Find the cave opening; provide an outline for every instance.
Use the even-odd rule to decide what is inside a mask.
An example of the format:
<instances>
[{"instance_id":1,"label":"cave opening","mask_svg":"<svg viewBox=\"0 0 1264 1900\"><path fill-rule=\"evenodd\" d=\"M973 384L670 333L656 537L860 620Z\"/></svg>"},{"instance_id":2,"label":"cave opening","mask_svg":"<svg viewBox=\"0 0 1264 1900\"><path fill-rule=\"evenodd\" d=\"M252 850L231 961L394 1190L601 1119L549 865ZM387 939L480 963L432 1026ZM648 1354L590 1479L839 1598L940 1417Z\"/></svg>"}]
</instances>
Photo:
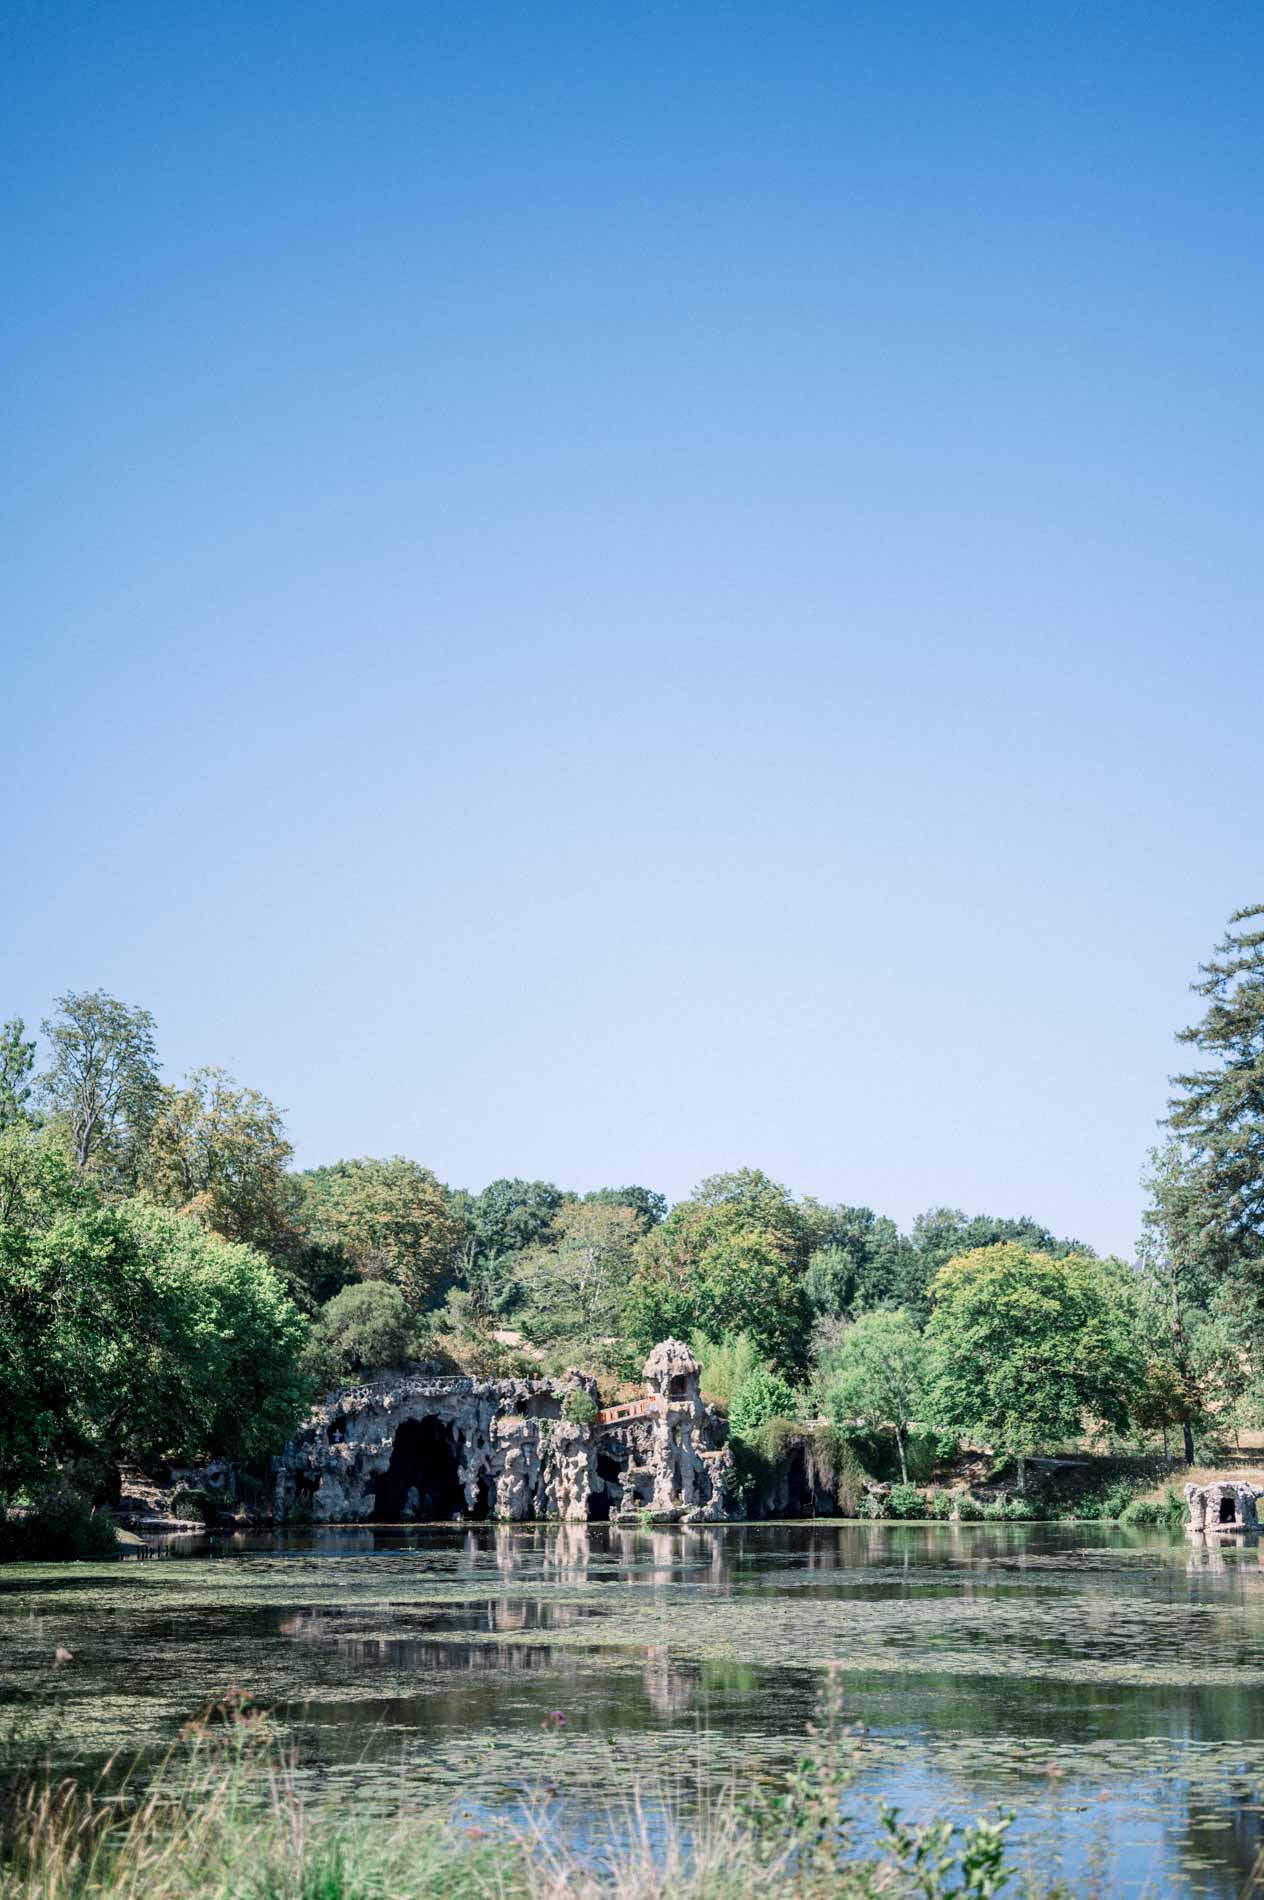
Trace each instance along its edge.
<instances>
[{"instance_id":1,"label":"cave opening","mask_svg":"<svg viewBox=\"0 0 1264 1900\"><path fill-rule=\"evenodd\" d=\"M1221 1497L1219 1504L1219 1523L1231 1523L1236 1521L1235 1500L1230 1497Z\"/></svg>"},{"instance_id":2,"label":"cave opening","mask_svg":"<svg viewBox=\"0 0 1264 1900\"><path fill-rule=\"evenodd\" d=\"M481 1510L469 1511L458 1471L458 1445L455 1429L434 1416L404 1420L396 1431L389 1465L376 1481L372 1518L377 1522L430 1521L450 1520L454 1515L486 1515L486 1504L480 1491Z\"/></svg>"},{"instance_id":3,"label":"cave opening","mask_svg":"<svg viewBox=\"0 0 1264 1900\"><path fill-rule=\"evenodd\" d=\"M614 1457L604 1452L599 1452L596 1461L596 1474L599 1488L589 1493L588 1514L590 1520L607 1521L614 1504L621 1495L622 1469L620 1462Z\"/></svg>"}]
</instances>

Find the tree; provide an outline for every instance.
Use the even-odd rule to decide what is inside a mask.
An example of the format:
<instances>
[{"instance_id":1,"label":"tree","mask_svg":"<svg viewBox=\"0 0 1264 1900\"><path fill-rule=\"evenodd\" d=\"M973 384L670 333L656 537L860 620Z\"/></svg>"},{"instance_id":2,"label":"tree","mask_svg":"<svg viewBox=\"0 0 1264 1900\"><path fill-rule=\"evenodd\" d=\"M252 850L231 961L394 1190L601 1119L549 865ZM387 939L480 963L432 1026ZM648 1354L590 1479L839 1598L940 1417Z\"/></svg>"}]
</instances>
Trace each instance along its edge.
<instances>
[{"instance_id":1,"label":"tree","mask_svg":"<svg viewBox=\"0 0 1264 1900\"><path fill-rule=\"evenodd\" d=\"M566 1338L596 1338L616 1332L634 1268L634 1245L643 1228L641 1217L632 1207L588 1199L562 1205L554 1218L551 1244L535 1246L518 1256L517 1274L524 1332L537 1343Z\"/></svg>"},{"instance_id":2,"label":"tree","mask_svg":"<svg viewBox=\"0 0 1264 1900\"><path fill-rule=\"evenodd\" d=\"M102 1206L85 1197L81 1175L65 1172L61 1208L56 1178L46 1172L42 1193L27 1199L18 1217L0 1226L0 1497L49 1480L66 1462L88 1458L103 1468L127 1454L143 1458L262 1457L277 1449L292 1430L309 1390L296 1367L306 1328L269 1264L251 1248L222 1241L195 1223L137 1201Z\"/></svg>"},{"instance_id":3,"label":"tree","mask_svg":"<svg viewBox=\"0 0 1264 1900\"><path fill-rule=\"evenodd\" d=\"M1196 1218L1203 1258L1218 1278L1234 1280L1255 1306L1264 1303L1264 907L1263 903L1236 911L1212 961L1200 967L1200 979L1191 987L1208 1002L1202 1020L1180 1032L1178 1037L1208 1058L1207 1065L1172 1077L1177 1093L1169 1102L1169 1125L1184 1148L1197 1189Z\"/></svg>"},{"instance_id":4,"label":"tree","mask_svg":"<svg viewBox=\"0 0 1264 1900\"><path fill-rule=\"evenodd\" d=\"M453 1217L461 1227L460 1270L476 1311L485 1318L505 1311L517 1296L516 1268L519 1256L529 1248L547 1244L555 1215L568 1197L552 1183L504 1178L494 1181L475 1196L462 1191L451 1197Z\"/></svg>"},{"instance_id":5,"label":"tree","mask_svg":"<svg viewBox=\"0 0 1264 1900\"><path fill-rule=\"evenodd\" d=\"M809 1255L804 1288L815 1313L836 1319L854 1310L923 1299L925 1265L910 1241L901 1236L894 1222L863 1206L841 1206L832 1210L828 1240Z\"/></svg>"},{"instance_id":6,"label":"tree","mask_svg":"<svg viewBox=\"0 0 1264 1900\"><path fill-rule=\"evenodd\" d=\"M293 1245L287 1170L293 1152L278 1108L257 1090L234 1087L233 1079L219 1068L204 1068L190 1074L183 1089L163 1089L141 1166L142 1185L153 1200L198 1220L222 1237L248 1242L270 1255L284 1255Z\"/></svg>"},{"instance_id":7,"label":"tree","mask_svg":"<svg viewBox=\"0 0 1264 1900\"><path fill-rule=\"evenodd\" d=\"M903 1309L879 1308L861 1315L846 1329L826 1382L827 1406L838 1422L862 1414L876 1424L889 1428L895 1439L902 1481L908 1483L906 1447L910 1423L925 1416L928 1376L928 1352L926 1339L914 1316Z\"/></svg>"},{"instance_id":8,"label":"tree","mask_svg":"<svg viewBox=\"0 0 1264 1900\"><path fill-rule=\"evenodd\" d=\"M783 1377L767 1366L759 1365L750 1371L737 1388L731 1401L729 1416L732 1429L740 1436L749 1438L773 1418L793 1419L799 1409L794 1390Z\"/></svg>"},{"instance_id":9,"label":"tree","mask_svg":"<svg viewBox=\"0 0 1264 1900\"><path fill-rule=\"evenodd\" d=\"M129 1007L99 991L65 994L55 1001L60 1017L42 1024L51 1052L51 1065L38 1084L42 1098L52 1112L65 1120L76 1165L82 1175L91 1167L114 1186L131 1187L160 1093L152 1014L145 1009Z\"/></svg>"},{"instance_id":10,"label":"tree","mask_svg":"<svg viewBox=\"0 0 1264 1900\"><path fill-rule=\"evenodd\" d=\"M795 1373L805 1360L808 1317L801 1276L775 1239L761 1230L723 1222L714 1228L704 1221L701 1236L692 1220L679 1225L673 1236L658 1228L637 1243L637 1270L624 1310L624 1325L631 1339L645 1350L668 1335L749 1333L763 1357L782 1373ZM665 1225L670 1228L681 1208L677 1207Z\"/></svg>"},{"instance_id":11,"label":"tree","mask_svg":"<svg viewBox=\"0 0 1264 1900\"><path fill-rule=\"evenodd\" d=\"M416 1318L398 1288L381 1280L353 1284L343 1289L323 1308L313 1328L305 1363L319 1380L331 1383L372 1369L397 1367L415 1356L418 1343Z\"/></svg>"},{"instance_id":12,"label":"tree","mask_svg":"<svg viewBox=\"0 0 1264 1900\"><path fill-rule=\"evenodd\" d=\"M930 1288L934 1305L928 1332L932 1369L932 1407L936 1423L977 1432L1019 1457L1021 1484L1026 1455L1045 1445L1079 1437L1088 1419L1122 1431L1145 1376L1137 1334L1134 1283L1121 1263L1072 1254L1057 1259L1009 1241L958 1256L940 1269Z\"/></svg>"},{"instance_id":13,"label":"tree","mask_svg":"<svg viewBox=\"0 0 1264 1900\"><path fill-rule=\"evenodd\" d=\"M624 1188L603 1188L589 1191L581 1197L583 1203L589 1205L604 1204L630 1208L636 1216L639 1228L645 1232L666 1218L667 1202L665 1196L641 1186L632 1185Z\"/></svg>"},{"instance_id":14,"label":"tree","mask_svg":"<svg viewBox=\"0 0 1264 1900\"><path fill-rule=\"evenodd\" d=\"M31 1078L34 1066L36 1043L25 1039L25 1024L21 1018L14 1018L5 1023L0 1030L0 1133L17 1123L29 1120L33 1106Z\"/></svg>"},{"instance_id":15,"label":"tree","mask_svg":"<svg viewBox=\"0 0 1264 1900\"><path fill-rule=\"evenodd\" d=\"M446 1192L430 1170L401 1156L348 1160L317 1170L303 1178L307 1215L315 1238L340 1249L361 1279L386 1279L397 1286L411 1307L419 1312L431 1305L455 1259L462 1232Z\"/></svg>"},{"instance_id":16,"label":"tree","mask_svg":"<svg viewBox=\"0 0 1264 1900\"><path fill-rule=\"evenodd\" d=\"M1191 1467L1195 1461L1193 1426L1205 1409L1190 1340L1190 1320L1207 1306L1216 1284L1215 1248L1208 1241L1207 1189L1204 1168L1195 1163L1178 1140L1151 1154L1151 1172L1145 1183L1151 1195L1144 1217L1140 1253L1142 1265L1152 1284L1156 1306L1164 1309L1163 1329L1170 1337L1170 1372L1156 1362L1152 1380L1156 1397L1149 1409L1157 1425L1180 1424L1186 1463Z\"/></svg>"}]
</instances>

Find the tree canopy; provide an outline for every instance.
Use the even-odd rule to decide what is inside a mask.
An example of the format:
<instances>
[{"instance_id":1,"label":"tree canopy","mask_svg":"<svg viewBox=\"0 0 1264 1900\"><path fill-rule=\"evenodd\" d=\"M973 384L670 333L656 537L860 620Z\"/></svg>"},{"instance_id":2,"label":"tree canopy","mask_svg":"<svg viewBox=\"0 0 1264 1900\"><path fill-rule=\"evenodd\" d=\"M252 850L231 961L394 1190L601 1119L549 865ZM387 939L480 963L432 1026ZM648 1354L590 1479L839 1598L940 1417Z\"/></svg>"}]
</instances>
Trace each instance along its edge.
<instances>
[{"instance_id":1,"label":"tree canopy","mask_svg":"<svg viewBox=\"0 0 1264 1900\"><path fill-rule=\"evenodd\" d=\"M1078 1254L1056 1257L1006 1241L956 1257L941 1268L931 1286L933 1309L928 1331L931 1360L931 1405L936 1423L969 1430L1020 1456L1080 1435L1086 1421L1121 1430L1127 1426L1132 1397L1143 1384L1144 1370L1137 1338L1133 1287L1125 1267Z\"/></svg>"}]
</instances>

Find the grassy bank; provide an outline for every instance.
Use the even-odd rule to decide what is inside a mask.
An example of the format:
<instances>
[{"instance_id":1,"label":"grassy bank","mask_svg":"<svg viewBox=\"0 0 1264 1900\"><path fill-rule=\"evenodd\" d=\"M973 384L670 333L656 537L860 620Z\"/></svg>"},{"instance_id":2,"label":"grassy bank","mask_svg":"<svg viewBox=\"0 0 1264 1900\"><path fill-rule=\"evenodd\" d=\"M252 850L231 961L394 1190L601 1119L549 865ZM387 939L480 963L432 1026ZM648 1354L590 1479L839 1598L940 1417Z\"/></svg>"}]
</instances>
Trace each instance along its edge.
<instances>
[{"instance_id":1,"label":"grassy bank","mask_svg":"<svg viewBox=\"0 0 1264 1900\"><path fill-rule=\"evenodd\" d=\"M828 1691L796 1769L775 1791L729 1784L714 1797L683 1802L662 1788L635 1788L588 1827L583 1855L562 1840L544 1811L518 1822L462 1819L454 1810L419 1811L414 1804L361 1815L305 1796L290 1765L276 1747L266 1719L237 1704L207 1713L155 1777L131 1789L109 1776L94 1790L9 1767L0 1795L0 1892L6 1900L764 1900L770 1892L817 1900L877 1900L877 1895L1053 1897L1059 1890L1019 1874L1006 1851L1007 1816L957 1828L946 1822L909 1827L894 1810L880 1810L879 1845L862 1854L853 1845L847 1811L851 1741Z\"/></svg>"}]
</instances>

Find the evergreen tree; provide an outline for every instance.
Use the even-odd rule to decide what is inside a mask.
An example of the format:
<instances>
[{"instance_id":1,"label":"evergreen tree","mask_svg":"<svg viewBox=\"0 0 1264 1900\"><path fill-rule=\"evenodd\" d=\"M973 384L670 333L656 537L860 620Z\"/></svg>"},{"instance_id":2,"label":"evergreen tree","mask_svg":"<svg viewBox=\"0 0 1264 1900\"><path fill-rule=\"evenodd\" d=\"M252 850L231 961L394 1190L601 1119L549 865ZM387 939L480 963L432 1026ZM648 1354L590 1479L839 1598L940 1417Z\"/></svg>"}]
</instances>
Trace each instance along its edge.
<instances>
[{"instance_id":1,"label":"evergreen tree","mask_svg":"<svg viewBox=\"0 0 1264 1900\"><path fill-rule=\"evenodd\" d=\"M1202 1020L1179 1033L1179 1040L1195 1047L1208 1059L1207 1066L1172 1077L1179 1094L1170 1101L1169 1124L1182 1143L1199 1183L1199 1231L1207 1262L1218 1277L1240 1282L1256 1301L1264 1300L1264 903L1237 911L1213 961L1200 967L1200 979L1191 987L1208 1002Z\"/></svg>"}]
</instances>

